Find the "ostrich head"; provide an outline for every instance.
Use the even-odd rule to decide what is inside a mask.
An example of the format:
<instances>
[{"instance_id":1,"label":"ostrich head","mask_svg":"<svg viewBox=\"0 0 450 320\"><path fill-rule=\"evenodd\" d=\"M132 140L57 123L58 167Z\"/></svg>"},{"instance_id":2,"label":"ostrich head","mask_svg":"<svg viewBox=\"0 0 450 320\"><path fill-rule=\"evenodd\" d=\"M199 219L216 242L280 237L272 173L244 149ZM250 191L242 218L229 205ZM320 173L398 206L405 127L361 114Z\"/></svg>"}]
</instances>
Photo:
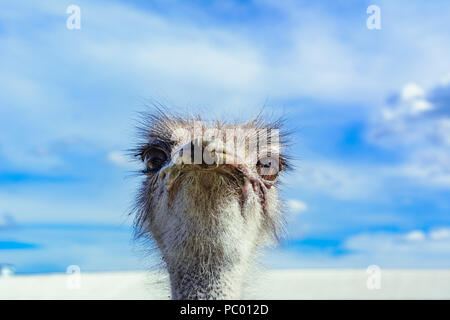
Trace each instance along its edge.
<instances>
[{"instance_id":1,"label":"ostrich head","mask_svg":"<svg viewBox=\"0 0 450 320\"><path fill-rule=\"evenodd\" d=\"M163 110L157 110L146 117L141 126L143 141L138 145L135 154L144 164L144 179L137 197L135 224L138 236L154 239L169 274L173 299L236 299L240 297L244 275L258 248L276 242L282 227L281 207L277 191L279 173L288 167L284 151L284 135L280 133L281 122L265 123L260 116L246 123L206 122L201 119L169 114Z\"/></svg>"}]
</instances>

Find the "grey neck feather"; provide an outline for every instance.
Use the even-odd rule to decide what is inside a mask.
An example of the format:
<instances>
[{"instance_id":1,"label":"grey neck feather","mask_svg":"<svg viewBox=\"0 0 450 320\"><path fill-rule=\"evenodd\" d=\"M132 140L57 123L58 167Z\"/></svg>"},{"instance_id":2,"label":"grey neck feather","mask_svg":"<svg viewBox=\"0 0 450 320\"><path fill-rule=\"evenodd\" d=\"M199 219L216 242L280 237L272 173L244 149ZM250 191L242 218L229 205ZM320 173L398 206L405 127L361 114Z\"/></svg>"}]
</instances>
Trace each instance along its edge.
<instances>
[{"instance_id":1,"label":"grey neck feather","mask_svg":"<svg viewBox=\"0 0 450 320\"><path fill-rule=\"evenodd\" d=\"M193 300L227 299L237 299L241 298L242 276L238 270L226 270L211 265L212 270L208 270L207 272L199 270L195 267L189 268L183 268L176 270L169 270L171 283L172 299Z\"/></svg>"}]
</instances>

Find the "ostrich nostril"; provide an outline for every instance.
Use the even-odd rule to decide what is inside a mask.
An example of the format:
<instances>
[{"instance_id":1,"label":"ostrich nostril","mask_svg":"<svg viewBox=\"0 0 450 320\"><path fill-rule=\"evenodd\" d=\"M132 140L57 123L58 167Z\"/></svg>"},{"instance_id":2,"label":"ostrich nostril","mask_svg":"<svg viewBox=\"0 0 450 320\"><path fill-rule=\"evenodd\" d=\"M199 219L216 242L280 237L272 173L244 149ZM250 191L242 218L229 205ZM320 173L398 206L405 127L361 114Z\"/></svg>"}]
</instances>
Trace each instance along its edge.
<instances>
[{"instance_id":1,"label":"ostrich nostril","mask_svg":"<svg viewBox=\"0 0 450 320\"><path fill-rule=\"evenodd\" d=\"M223 143L219 140L211 137L206 137L202 136L194 139L190 142L182 146L175 152L173 160L174 164L186 164L207 165L220 164L225 163L226 157L229 155L233 156L233 153L227 152L225 148Z\"/></svg>"}]
</instances>

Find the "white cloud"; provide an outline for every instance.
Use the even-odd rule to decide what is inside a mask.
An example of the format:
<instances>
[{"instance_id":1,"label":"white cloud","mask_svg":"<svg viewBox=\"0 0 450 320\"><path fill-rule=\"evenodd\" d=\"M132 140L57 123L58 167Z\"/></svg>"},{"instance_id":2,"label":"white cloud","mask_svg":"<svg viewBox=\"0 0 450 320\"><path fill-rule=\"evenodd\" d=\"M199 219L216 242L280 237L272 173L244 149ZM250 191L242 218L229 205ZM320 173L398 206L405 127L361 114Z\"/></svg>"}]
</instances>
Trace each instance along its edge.
<instances>
[{"instance_id":1,"label":"white cloud","mask_svg":"<svg viewBox=\"0 0 450 320\"><path fill-rule=\"evenodd\" d=\"M418 185L436 188L450 188L450 153L444 149L438 148L423 147L422 150L415 151L415 150L409 152L406 156L404 161L399 164L395 165L386 166L381 169L380 172L384 178L392 178L396 179L400 178L407 179L411 185Z\"/></svg>"},{"instance_id":2,"label":"white cloud","mask_svg":"<svg viewBox=\"0 0 450 320\"><path fill-rule=\"evenodd\" d=\"M341 200L360 199L370 198L378 190L380 181L380 175L375 176L369 173L376 169L367 170L369 168L353 166L354 167L341 166L331 163L317 160L313 162L303 162L299 163L296 173L286 178L287 184L291 187L302 190L302 192L311 192L317 194L324 194Z\"/></svg>"},{"instance_id":3,"label":"white cloud","mask_svg":"<svg viewBox=\"0 0 450 320\"><path fill-rule=\"evenodd\" d=\"M107 154L107 157L108 161L115 165L120 167L136 169L138 167L135 163L131 162L131 159L123 153L119 151L112 151Z\"/></svg>"},{"instance_id":4,"label":"white cloud","mask_svg":"<svg viewBox=\"0 0 450 320\"><path fill-rule=\"evenodd\" d=\"M425 234L423 231L419 230L415 230L410 232L405 235L405 239L409 241L421 241L425 240L426 235Z\"/></svg>"},{"instance_id":5,"label":"white cloud","mask_svg":"<svg viewBox=\"0 0 450 320\"><path fill-rule=\"evenodd\" d=\"M14 217L17 223L95 223L127 224L131 222L127 215L130 209L130 204L136 185L130 186L130 182L122 179L121 184L103 183L95 187L83 185L76 187L62 187L58 184L53 188L23 188L19 191L9 192L0 192L0 198L1 210L14 213ZM87 192L86 189L92 189ZM91 196L95 193L95 197Z\"/></svg>"},{"instance_id":6,"label":"white cloud","mask_svg":"<svg viewBox=\"0 0 450 320\"><path fill-rule=\"evenodd\" d=\"M392 268L448 268L450 264L450 227L441 227L426 232L422 230L413 230L402 233L362 233L351 236L341 243L340 249L346 253L335 257L330 255L328 251L319 248L312 253L283 248L271 251L269 255L269 263L279 268L293 268L306 267L313 268L322 267L335 268L339 267L354 268L365 268L373 264L378 265L381 269Z\"/></svg>"},{"instance_id":7,"label":"white cloud","mask_svg":"<svg viewBox=\"0 0 450 320\"><path fill-rule=\"evenodd\" d=\"M306 212L308 208L307 204L305 202L295 199L289 199L287 202L288 209L290 213L296 214L300 214Z\"/></svg>"},{"instance_id":8,"label":"white cloud","mask_svg":"<svg viewBox=\"0 0 450 320\"><path fill-rule=\"evenodd\" d=\"M434 240L450 240L450 228L437 228L439 229L432 230L430 233L430 238Z\"/></svg>"},{"instance_id":9,"label":"white cloud","mask_svg":"<svg viewBox=\"0 0 450 320\"><path fill-rule=\"evenodd\" d=\"M386 168L385 173L394 177L405 177L420 184L446 188L450 187L450 154L448 150L450 143L450 119L448 115L448 109L450 109L450 102L445 94L450 88L439 85L426 90L414 83L407 83L401 91L400 99L394 103L383 107L377 117L370 124L367 137L370 142L398 151L402 151L403 163ZM442 91L437 93L437 89Z\"/></svg>"},{"instance_id":10,"label":"white cloud","mask_svg":"<svg viewBox=\"0 0 450 320\"><path fill-rule=\"evenodd\" d=\"M450 254L450 237L447 237L448 228L442 228L434 229L427 233L420 230L413 230L403 234L399 233L366 233L357 235L349 238L345 244L345 248L352 250L369 253L380 254L408 253L412 255L420 253L432 253Z\"/></svg>"},{"instance_id":11,"label":"white cloud","mask_svg":"<svg viewBox=\"0 0 450 320\"><path fill-rule=\"evenodd\" d=\"M423 113L432 110L433 106L430 102L426 100L426 94L424 89L414 83L409 83L404 85L401 91L400 96L400 101L393 106L383 107L381 114L384 121L390 123L391 126L396 124L395 122L403 123L403 122L408 120L408 117L418 116Z\"/></svg>"},{"instance_id":12,"label":"white cloud","mask_svg":"<svg viewBox=\"0 0 450 320\"><path fill-rule=\"evenodd\" d=\"M358 260L376 264L383 268L391 268L406 267L410 268L433 267L442 267L447 268L450 264L450 237L447 237L448 227L443 227L426 232L419 230L414 230L404 233L365 233L353 236L346 240L344 244L344 248L350 250L349 259L359 257Z\"/></svg>"},{"instance_id":13,"label":"white cloud","mask_svg":"<svg viewBox=\"0 0 450 320\"><path fill-rule=\"evenodd\" d=\"M429 148L413 153L409 160L401 166L395 169L391 170L391 174L394 175L407 177L411 179L415 179L422 183L436 186L450 188L450 154L448 150L436 149L438 148L432 149Z\"/></svg>"},{"instance_id":14,"label":"white cloud","mask_svg":"<svg viewBox=\"0 0 450 320\"><path fill-rule=\"evenodd\" d=\"M424 89L414 83L408 83L403 87L401 92L401 96L403 100L407 100L424 97L425 93Z\"/></svg>"},{"instance_id":15,"label":"white cloud","mask_svg":"<svg viewBox=\"0 0 450 320\"><path fill-rule=\"evenodd\" d=\"M416 115L432 109L432 104L424 99L417 99L411 103L411 114Z\"/></svg>"}]
</instances>

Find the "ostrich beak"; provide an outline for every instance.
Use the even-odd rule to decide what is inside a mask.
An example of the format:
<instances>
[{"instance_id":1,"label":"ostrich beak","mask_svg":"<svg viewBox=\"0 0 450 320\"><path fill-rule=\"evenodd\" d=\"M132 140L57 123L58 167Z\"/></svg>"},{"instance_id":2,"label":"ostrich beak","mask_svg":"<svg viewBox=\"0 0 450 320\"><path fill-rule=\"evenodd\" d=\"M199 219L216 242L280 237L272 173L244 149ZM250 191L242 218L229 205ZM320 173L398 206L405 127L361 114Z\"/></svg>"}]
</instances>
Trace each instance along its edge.
<instances>
[{"instance_id":1,"label":"ostrich beak","mask_svg":"<svg viewBox=\"0 0 450 320\"><path fill-rule=\"evenodd\" d=\"M180 176L182 172L195 170L210 171L216 171L220 173L228 174L239 167L246 166L242 159L236 154L232 148L226 146L221 140L205 137L199 137L182 146L175 151L169 163L161 169L160 177L163 179L168 175L166 186L169 191L175 180Z\"/></svg>"}]
</instances>

